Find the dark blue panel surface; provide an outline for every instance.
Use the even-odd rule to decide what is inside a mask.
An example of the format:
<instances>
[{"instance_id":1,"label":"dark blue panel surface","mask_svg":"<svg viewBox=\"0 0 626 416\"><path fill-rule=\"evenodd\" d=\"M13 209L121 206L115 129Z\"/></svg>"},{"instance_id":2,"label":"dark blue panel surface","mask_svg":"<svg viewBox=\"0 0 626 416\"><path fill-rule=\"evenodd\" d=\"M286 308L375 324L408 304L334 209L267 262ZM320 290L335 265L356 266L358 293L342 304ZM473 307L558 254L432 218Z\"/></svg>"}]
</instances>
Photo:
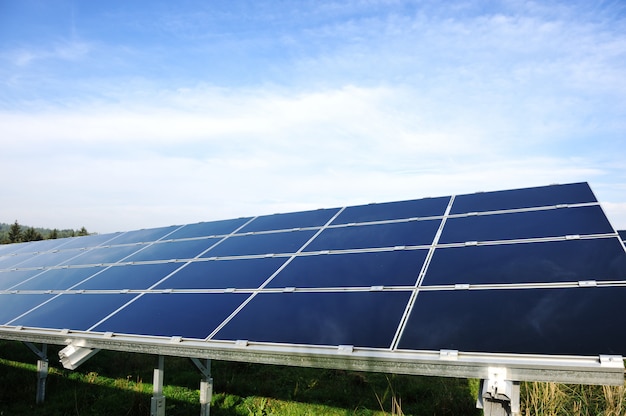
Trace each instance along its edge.
<instances>
[{"instance_id":1,"label":"dark blue panel surface","mask_svg":"<svg viewBox=\"0 0 626 416\"><path fill-rule=\"evenodd\" d=\"M387 348L391 343L409 298L411 292L334 292L296 293L261 293L256 296L228 323L216 334L215 339L226 340L242 340L266 342L320 345L352 345L362 347Z\"/></svg>"},{"instance_id":2,"label":"dark blue panel surface","mask_svg":"<svg viewBox=\"0 0 626 416\"><path fill-rule=\"evenodd\" d=\"M33 253L28 253L24 254L6 255L0 257L0 269L10 269L14 267L18 267L20 263L21 263L29 259L36 255Z\"/></svg>"},{"instance_id":3,"label":"dark blue panel surface","mask_svg":"<svg viewBox=\"0 0 626 416\"><path fill-rule=\"evenodd\" d=\"M306 247L305 251L334 250L401 246L424 245L431 245L440 224L440 220L428 220L426 221L413 221L383 224L363 225L332 228L325 229L319 236Z\"/></svg>"},{"instance_id":4,"label":"dark blue panel surface","mask_svg":"<svg viewBox=\"0 0 626 416\"><path fill-rule=\"evenodd\" d=\"M166 280L155 287L155 289L223 289L232 288L253 289L257 288L271 276L287 259L286 257L272 257L268 258L240 259L234 260L216 260L196 262L191 263L180 270Z\"/></svg>"},{"instance_id":5,"label":"dark blue panel surface","mask_svg":"<svg viewBox=\"0 0 626 416\"><path fill-rule=\"evenodd\" d=\"M116 232L118 233L102 234L92 235L86 236L76 237L65 239L69 240L59 248L64 250L68 249L89 248L107 244L112 241L122 233Z\"/></svg>"},{"instance_id":6,"label":"dark blue panel surface","mask_svg":"<svg viewBox=\"0 0 626 416\"><path fill-rule=\"evenodd\" d=\"M626 287L581 288L436 291L423 291L419 293L399 344L400 349L431 350L450 349L468 352L545 354L593 356L601 354L626 354L626 332L616 328L616 320L623 307L626 296Z\"/></svg>"},{"instance_id":7,"label":"dark blue panel surface","mask_svg":"<svg viewBox=\"0 0 626 416\"><path fill-rule=\"evenodd\" d=\"M315 287L359 287L382 286L411 286L415 284L427 254L429 250L415 250L405 251L398 251L302 256L298 256L285 267L267 286L273 288L296 287L310 288Z\"/></svg>"},{"instance_id":8,"label":"dark blue panel surface","mask_svg":"<svg viewBox=\"0 0 626 416\"><path fill-rule=\"evenodd\" d=\"M34 278L27 281L15 288L21 290L66 290L71 288L78 283L82 281L90 276L103 270L103 267L81 267L79 268L68 268L50 269L45 271Z\"/></svg>"},{"instance_id":9,"label":"dark blue panel surface","mask_svg":"<svg viewBox=\"0 0 626 416\"><path fill-rule=\"evenodd\" d=\"M18 268L52 267L63 264L66 261L82 253L80 250L64 250L62 251L50 252L37 254L27 260L20 263Z\"/></svg>"},{"instance_id":10,"label":"dark blue panel surface","mask_svg":"<svg viewBox=\"0 0 626 416\"><path fill-rule=\"evenodd\" d=\"M9 289L25 281L42 272L42 270L15 270L13 271L6 271L0 272L0 290L4 290Z\"/></svg>"},{"instance_id":11,"label":"dark blue panel surface","mask_svg":"<svg viewBox=\"0 0 626 416\"><path fill-rule=\"evenodd\" d=\"M180 263L158 263L154 264L144 264L120 266L113 266L94 276L88 280L74 287L74 289L83 290L95 290L148 289L176 269L183 265Z\"/></svg>"},{"instance_id":12,"label":"dark blue panel surface","mask_svg":"<svg viewBox=\"0 0 626 416\"><path fill-rule=\"evenodd\" d=\"M239 235L231 236L200 257L229 256L254 255L272 253L293 253L297 251L317 232L313 230L304 230L302 231L295 231L261 234Z\"/></svg>"},{"instance_id":13,"label":"dark blue panel surface","mask_svg":"<svg viewBox=\"0 0 626 416\"><path fill-rule=\"evenodd\" d=\"M179 336L187 338L204 339L246 299L251 295L234 293L220 294L190 294L172 293L170 294L146 294L95 328L96 331L159 336Z\"/></svg>"},{"instance_id":14,"label":"dark blue panel surface","mask_svg":"<svg viewBox=\"0 0 626 416\"><path fill-rule=\"evenodd\" d=\"M45 294L0 294L0 324L7 324L7 323L40 304L52 298L55 295Z\"/></svg>"},{"instance_id":15,"label":"dark blue panel surface","mask_svg":"<svg viewBox=\"0 0 626 416\"><path fill-rule=\"evenodd\" d=\"M435 250L422 285L520 283L575 282L585 280L626 280L626 255L617 238L607 239L574 240L550 242L441 248Z\"/></svg>"},{"instance_id":16,"label":"dark blue panel surface","mask_svg":"<svg viewBox=\"0 0 626 416\"><path fill-rule=\"evenodd\" d=\"M626 230L622 230L618 231L618 233L622 241L626 242Z\"/></svg>"},{"instance_id":17,"label":"dark blue panel surface","mask_svg":"<svg viewBox=\"0 0 626 416\"><path fill-rule=\"evenodd\" d=\"M178 239L202 237L224 235L230 234L247 222L251 218L240 218L236 219L198 223L186 225L167 236L167 239Z\"/></svg>"},{"instance_id":18,"label":"dark blue panel surface","mask_svg":"<svg viewBox=\"0 0 626 416\"><path fill-rule=\"evenodd\" d=\"M374 204L346 207L337 218L333 221L332 225L365 222L380 221L409 218L439 216L443 216L449 203L450 197L441 197L437 198L427 198L423 199L406 201Z\"/></svg>"},{"instance_id":19,"label":"dark blue panel surface","mask_svg":"<svg viewBox=\"0 0 626 416\"><path fill-rule=\"evenodd\" d=\"M65 243L67 243L69 239L51 239L47 240L33 241L19 245L22 247L13 252L17 253L26 253L43 252L53 250L60 247Z\"/></svg>"},{"instance_id":20,"label":"dark blue panel surface","mask_svg":"<svg viewBox=\"0 0 626 416\"><path fill-rule=\"evenodd\" d=\"M218 242L221 238L205 238L200 239L177 241L171 241L155 243L144 248L126 259L126 261L151 261L177 259L192 259Z\"/></svg>"},{"instance_id":21,"label":"dark blue panel surface","mask_svg":"<svg viewBox=\"0 0 626 416\"><path fill-rule=\"evenodd\" d=\"M535 211L473 216L453 218L448 218L444 227L439 243L461 243L469 241L485 241L566 236L567 235L576 235L613 233L612 227L599 206L587 206L585 207L563 208Z\"/></svg>"},{"instance_id":22,"label":"dark blue panel surface","mask_svg":"<svg viewBox=\"0 0 626 416\"><path fill-rule=\"evenodd\" d=\"M126 232L118 236L114 239L108 242L108 244L115 245L148 242L153 242L168 236L173 231L181 226L167 226L169 227L152 228Z\"/></svg>"},{"instance_id":23,"label":"dark blue panel surface","mask_svg":"<svg viewBox=\"0 0 626 416\"><path fill-rule=\"evenodd\" d=\"M142 248L144 246L138 245L129 245L127 246L118 246L96 247L83 252L84 253L63 263L65 265L82 265L115 263L125 258Z\"/></svg>"},{"instance_id":24,"label":"dark blue panel surface","mask_svg":"<svg viewBox=\"0 0 626 416\"><path fill-rule=\"evenodd\" d=\"M11 244L0 244L0 256L4 256L9 255L17 251L22 247L26 246L27 244L28 243L24 243L16 244L18 243L13 243Z\"/></svg>"},{"instance_id":25,"label":"dark blue panel surface","mask_svg":"<svg viewBox=\"0 0 626 416\"><path fill-rule=\"evenodd\" d=\"M136 295L124 294L64 294L56 297L44 305L13 321L10 325L19 325L44 328L80 330L86 330L129 301Z\"/></svg>"},{"instance_id":26,"label":"dark blue panel surface","mask_svg":"<svg viewBox=\"0 0 626 416\"><path fill-rule=\"evenodd\" d=\"M244 227L240 232L254 232L297 228L320 227L324 225L340 210L336 208L334 209L323 209L308 211L260 216Z\"/></svg>"},{"instance_id":27,"label":"dark blue panel surface","mask_svg":"<svg viewBox=\"0 0 626 416\"><path fill-rule=\"evenodd\" d=\"M456 196L450 213L455 214L473 212L478 212L513 209L581 203L596 202L597 201L587 183L576 183L574 184L554 185L548 186L501 191L470 194Z\"/></svg>"}]
</instances>

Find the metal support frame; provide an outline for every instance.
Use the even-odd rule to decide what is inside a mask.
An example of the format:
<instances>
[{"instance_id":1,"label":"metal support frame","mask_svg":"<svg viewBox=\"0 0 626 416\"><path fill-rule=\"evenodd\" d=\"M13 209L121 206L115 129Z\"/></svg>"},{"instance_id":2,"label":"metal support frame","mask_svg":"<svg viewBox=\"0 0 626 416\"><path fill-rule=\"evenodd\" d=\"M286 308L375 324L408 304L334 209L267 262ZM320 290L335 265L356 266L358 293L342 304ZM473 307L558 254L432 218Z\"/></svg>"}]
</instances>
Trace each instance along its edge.
<instances>
[{"instance_id":1,"label":"metal support frame","mask_svg":"<svg viewBox=\"0 0 626 416\"><path fill-rule=\"evenodd\" d=\"M210 416L210 407L213 391L213 380L211 376L211 360L206 358L206 362L204 365L198 358L191 358L191 360L199 370L202 374L202 378L200 384L200 394L201 416Z\"/></svg>"},{"instance_id":2,"label":"metal support frame","mask_svg":"<svg viewBox=\"0 0 626 416\"><path fill-rule=\"evenodd\" d=\"M23 343L32 351L38 356L37 367L37 383L36 400L36 404L40 404L44 402L47 377L48 373L49 365L47 354L47 344L42 344L41 350L37 348L34 344L29 342Z\"/></svg>"},{"instance_id":3,"label":"metal support frame","mask_svg":"<svg viewBox=\"0 0 626 416\"><path fill-rule=\"evenodd\" d=\"M165 397L163 394L164 366L164 356L160 355L158 358L158 366L154 369L153 378L153 396L151 399L151 416L165 416Z\"/></svg>"},{"instance_id":4,"label":"metal support frame","mask_svg":"<svg viewBox=\"0 0 626 416\"><path fill-rule=\"evenodd\" d=\"M94 355L100 351L100 349L91 348L86 346L84 340L77 340L69 343L66 347L59 351L59 358L64 368L74 370Z\"/></svg>"},{"instance_id":5,"label":"metal support frame","mask_svg":"<svg viewBox=\"0 0 626 416\"><path fill-rule=\"evenodd\" d=\"M507 368L489 368L489 375L487 379L481 380L476 407L482 409L485 416L520 416L520 382L507 379Z\"/></svg>"}]
</instances>

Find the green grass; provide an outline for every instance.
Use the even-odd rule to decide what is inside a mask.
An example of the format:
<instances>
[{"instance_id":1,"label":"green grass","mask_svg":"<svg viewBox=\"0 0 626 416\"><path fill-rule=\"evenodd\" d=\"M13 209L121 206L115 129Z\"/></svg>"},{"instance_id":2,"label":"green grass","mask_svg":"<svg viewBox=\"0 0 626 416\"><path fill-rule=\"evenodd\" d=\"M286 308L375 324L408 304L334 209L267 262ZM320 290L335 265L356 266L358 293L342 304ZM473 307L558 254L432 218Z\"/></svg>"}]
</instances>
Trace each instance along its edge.
<instances>
[{"instance_id":1,"label":"green grass","mask_svg":"<svg viewBox=\"0 0 626 416\"><path fill-rule=\"evenodd\" d=\"M391 412L393 399L398 400L404 415L480 415L474 406L478 382L458 379L391 375L335 370L289 367L213 361L212 366L214 385L211 414L216 416L261 415L281 415L380 416ZM0 415L74 415L78 416L123 415L149 415L152 392L152 373L158 359L154 356L117 352L101 351L75 371L64 370L56 361L59 347L49 346L50 367L45 402L40 405L35 405L36 385L36 356L20 343L0 340ZM168 416L199 414L199 391L200 373L188 359L166 357L164 388Z\"/></svg>"}]
</instances>

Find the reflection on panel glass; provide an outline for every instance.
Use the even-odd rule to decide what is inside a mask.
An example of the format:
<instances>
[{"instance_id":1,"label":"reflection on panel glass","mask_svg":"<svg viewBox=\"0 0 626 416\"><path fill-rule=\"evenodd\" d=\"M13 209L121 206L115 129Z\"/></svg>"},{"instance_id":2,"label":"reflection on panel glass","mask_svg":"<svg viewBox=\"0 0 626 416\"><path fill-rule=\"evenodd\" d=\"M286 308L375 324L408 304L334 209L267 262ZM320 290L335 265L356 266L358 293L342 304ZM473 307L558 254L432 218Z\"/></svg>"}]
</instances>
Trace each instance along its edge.
<instances>
[{"instance_id":1,"label":"reflection on panel glass","mask_svg":"<svg viewBox=\"0 0 626 416\"><path fill-rule=\"evenodd\" d=\"M62 251L50 252L37 254L33 257L19 264L20 268L49 267L53 267L59 265L72 258L82 253L82 251L78 250L64 250Z\"/></svg>"},{"instance_id":2,"label":"reflection on panel glass","mask_svg":"<svg viewBox=\"0 0 626 416\"><path fill-rule=\"evenodd\" d=\"M116 246L98 247L90 249L75 257L63 263L65 265L79 265L102 264L106 264L115 263L144 247L140 245L130 245L128 246Z\"/></svg>"},{"instance_id":3,"label":"reflection on panel glass","mask_svg":"<svg viewBox=\"0 0 626 416\"><path fill-rule=\"evenodd\" d=\"M396 251L321 255L305 256L298 256L285 267L267 286L272 288L297 287L309 288L314 287L360 287L383 286L411 286L415 284L427 254L429 250L417 250L405 251Z\"/></svg>"},{"instance_id":4,"label":"reflection on panel glass","mask_svg":"<svg viewBox=\"0 0 626 416\"><path fill-rule=\"evenodd\" d=\"M196 223L187 225L175 231L167 236L167 240L174 239L178 239L204 237L212 236L225 235L232 233L248 221L251 219L249 218L239 218L237 219L233 219L218 221Z\"/></svg>"},{"instance_id":5,"label":"reflection on panel glass","mask_svg":"<svg viewBox=\"0 0 626 416\"><path fill-rule=\"evenodd\" d=\"M109 244L117 245L122 244L127 244L149 242L153 242L165 237L173 231L181 226L167 226L169 227L164 227L125 232L109 242Z\"/></svg>"},{"instance_id":6,"label":"reflection on panel glass","mask_svg":"<svg viewBox=\"0 0 626 416\"><path fill-rule=\"evenodd\" d=\"M326 229L307 246L305 251L354 249L403 246L428 245L432 243L439 226L441 220L428 220L426 221L413 221L383 224L349 226Z\"/></svg>"},{"instance_id":7,"label":"reflection on panel glass","mask_svg":"<svg viewBox=\"0 0 626 416\"><path fill-rule=\"evenodd\" d=\"M191 240L161 242L155 243L144 248L127 258L126 261L151 261L177 259L192 259L218 242L221 238L204 238Z\"/></svg>"},{"instance_id":8,"label":"reflection on panel glass","mask_svg":"<svg viewBox=\"0 0 626 416\"><path fill-rule=\"evenodd\" d=\"M237 235L229 237L200 257L229 256L254 255L272 253L292 253L296 252L315 234L315 230L304 230L300 231L295 231L261 234Z\"/></svg>"},{"instance_id":9,"label":"reflection on panel glass","mask_svg":"<svg viewBox=\"0 0 626 416\"><path fill-rule=\"evenodd\" d=\"M599 206L586 206L588 207L565 208L523 212L450 218L446 222L439 243L461 243L469 241L481 241L552 237L575 235L614 233L612 227Z\"/></svg>"},{"instance_id":10,"label":"reflection on panel glass","mask_svg":"<svg viewBox=\"0 0 626 416\"><path fill-rule=\"evenodd\" d=\"M216 334L215 339L226 340L243 340L265 342L319 345L351 345L361 347L388 348L391 343L409 298L410 292L374 292L262 293L253 298L240 312Z\"/></svg>"},{"instance_id":11,"label":"reflection on panel glass","mask_svg":"<svg viewBox=\"0 0 626 416\"><path fill-rule=\"evenodd\" d=\"M0 325L7 324L19 316L40 304L52 298L55 295L45 294L0 294Z\"/></svg>"},{"instance_id":12,"label":"reflection on panel glass","mask_svg":"<svg viewBox=\"0 0 626 416\"><path fill-rule=\"evenodd\" d=\"M49 302L12 322L11 325L19 325L44 328L80 330L86 330L129 301L136 295L124 294L63 294L56 297Z\"/></svg>"},{"instance_id":13,"label":"reflection on panel glass","mask_svg":"<svg viewBox=\"0 0 626 416\"><path fill-rule=\"evenodd\" d=\"M113 242L115 238L122 234L118 232L117 233L105 234L101 234L85 236L78 237L68 238L69 241L63 244L60 248L64 250L68 249L89 248L108 244L109 242Z\"/></svg>"},{"instance_id":14,"label":"reflection on panel glass","mask_svg":"<svg viewBox=\"0 0 626 416\"><path fill-rule=\"evenodd\" d=\"M78 285L73 289L84 290L112 290L129 289L133 290L148 289L169 274L179 267L181 267L181 263L157 263L155 264L146 264L119 266L113 266L94 276L88 280Z\"/></svg>"},{"instance_id":15,"label":"reflection on panel glass","mask_svg":"<svg viewBox=\"0 0 626 416\"><path fill-rule=\"evenodd\" d=\"M441 216L445 213L450 197L441 197L437 198L428 198L416 200L373 204L347 207L340 214L333 222L332 225L366 222L400 219L422 217Z\"/></svg>"},{"instance_id":16,"label":"reflection on panel glass","mask_svg":"<svg viewBox=\"0 0 626 416\"><path fill-rule=\"evenodd\" d=\"M69 239L51 239L47 240L44 240L28 242L29 243L20 244L20 248L13 252L20 253L26 253L43 252L53 250L57 248L62 248L61 246L65 243L67 243Z\"/></svg>"},{"instance_id":17,"label":"reflection on panel glass","mask_svg":"<svg viewBox=\"0 0 626 416\"><path fill-rule=\"evenodd\" d=\"M49 269L34 278L29 280L18 286L14 289L25 290L65 290L69 289L90 276L103 270L103 267L81 267L79 268L69 268Z\"/></svg>"},{"instance_id":18,"label":"reflection on panel glass","mask_svg":"<svg viewBox=\"0 0 626 416\"><path fill-rule=\"evenodd\" d=\"M254 289L259 287L287 260L286 256L266 258L239 259L233 260L215 260L190 263L163 282L156 286L155 289L225 289L229 288Z\"/></svg>"},{"instance_id":19,"label":"reflection on panel glass","mask_svg":"<svg viewBox=\"0 0 626 416\"><path fill-rule=\"evenodd\" d=\"M36 275L42 273L42 270L14 270L10 271L4 271L0 272L0 290L6 290L12 288L17 285L21 283L26 281Z\"/></svg>"},{"instance_id":20,"label":"reflection on panel glass","mask_svg":"<svg viewBox=\"0 0 626 416\"><path fill-rule=\"evenodd\" d=\"M455 214L473 212L478 212L536 207L593 202L597 201L587 183L577 183L573 184L555 185L548 186L491 192L476 193L456 196L450 213Z\"/></svg>"},{"instance_id":21,"label":"reflection on panel glass","mask_svg":"<svg viewBox=\"0 0 626 416\"><path fill-rule=\"evenodd\" d=\"M115 315L96 327L94 331L159 336L179 336L187 338L204 339L250 295L233 293L221 294L190 294L172 293L170 294L145 294Z\"/></svg>"},{"instance_id":22,"label":"reflection on panel glass","mask_svg":"<svg viewBox=\"0 0 626 416\"><path fill-rule=\"evenodd\" d=\"M240 232L253 232L299 228L316 227L320 227L326 224L336 213L340 209L323 209L308 211L261 216L255 219L244 227Z\"/></svg>"},{"instance_id":23,"label":"reflection on panel glass","mask_svg":"<svg viewBox=\"0 0 626 416\"><path fill-rule=\"evenodd\" d=\"M6 255L0 257L0 269L9 269L14 267L18 267L21 263L26 261L30 259L36 255L33 253L28 253L24 254Z\"/></svg>"},{"instance_id":24,"label":"reflection on panel glass","mask_svg":"<svg viewBox=\"0 0 626 416\"><path fill-rule=\"evenodd\" d=\"M422 291L418 295L399 344L399 349L432 350L449 349L470 352L577 355L596 356L600 354L626 354L626 334L611 316L617 317L626 299L626 287L595 287L584 288L435 291Z\"/></svg>"},{"instance_id":25,"label":"reflection on panel glass","mask_svg":"<svg viewBox=\"0 0 626 416\"><path fill-rule=\"evenodd\" d=\"M422 285L524 283L574 282L588 280L626 280L626 255L617 238L604 238L606 239L576 240L534 243L439 248L435 250Z\"/></svg>"}]
</instances>

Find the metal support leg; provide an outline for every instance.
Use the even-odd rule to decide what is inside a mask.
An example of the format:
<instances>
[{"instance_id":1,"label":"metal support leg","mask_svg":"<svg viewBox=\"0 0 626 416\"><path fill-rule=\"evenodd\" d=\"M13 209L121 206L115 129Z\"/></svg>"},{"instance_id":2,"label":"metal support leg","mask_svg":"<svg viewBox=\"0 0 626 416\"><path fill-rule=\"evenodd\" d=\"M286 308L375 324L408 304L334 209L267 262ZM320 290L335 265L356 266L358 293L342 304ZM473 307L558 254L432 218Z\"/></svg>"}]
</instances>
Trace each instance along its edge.
<instances>
[{"instance_id":1,"label":"metal support leg","mask_svg":"<svg viewBox=\"0 0 626 416\"><path fill-rule=\"evenodd\" d=\"M36 403L39 404L43 403L45 398L45 391L48 372L49 364L47 356L47 344L42 344L41 351L33 344L25 341L25 345L35 353L39 358L37 362L37 380Z\"/></svg>"},{"instance_id":2,"label":"metal support leg","mask_svg":"<svg viewBox=\"0 0 626 416\"><path fill-rule=\"evenodd\" d=\"M483 409L484 416L520 416L520 383L517 381L506 380L506 369L498 368L489 368L489 378L481 381L476 407Z\"/></svg>"},{"instance_id":3,"label":"metal support leg","mask_svg":"<svg viewBox=\"0 0 626 416\"><path fill-rule=\"evenodd\" d=\"M200 360L195 358L191 358L192 361L200 371L202 374L202 378L200 384L200 394L201 416L210 416L210 406L213 390L213 380L211 376L211 363L210 359L206 359L206 364L203 364Z\"/></svg>"},{"instance_id":4,"label":"metal support leg","mask_svg":"<svg viewBox=\"0 0 626 416\"><path fill-rule=\"evenodd\" d=\"M153 380L153 396L151 399L151 416L165 416L165 398L163 394L164 363L164 357L159 355L158 360L158 367L154 369Z\"/></svg>"}]
</instances>

